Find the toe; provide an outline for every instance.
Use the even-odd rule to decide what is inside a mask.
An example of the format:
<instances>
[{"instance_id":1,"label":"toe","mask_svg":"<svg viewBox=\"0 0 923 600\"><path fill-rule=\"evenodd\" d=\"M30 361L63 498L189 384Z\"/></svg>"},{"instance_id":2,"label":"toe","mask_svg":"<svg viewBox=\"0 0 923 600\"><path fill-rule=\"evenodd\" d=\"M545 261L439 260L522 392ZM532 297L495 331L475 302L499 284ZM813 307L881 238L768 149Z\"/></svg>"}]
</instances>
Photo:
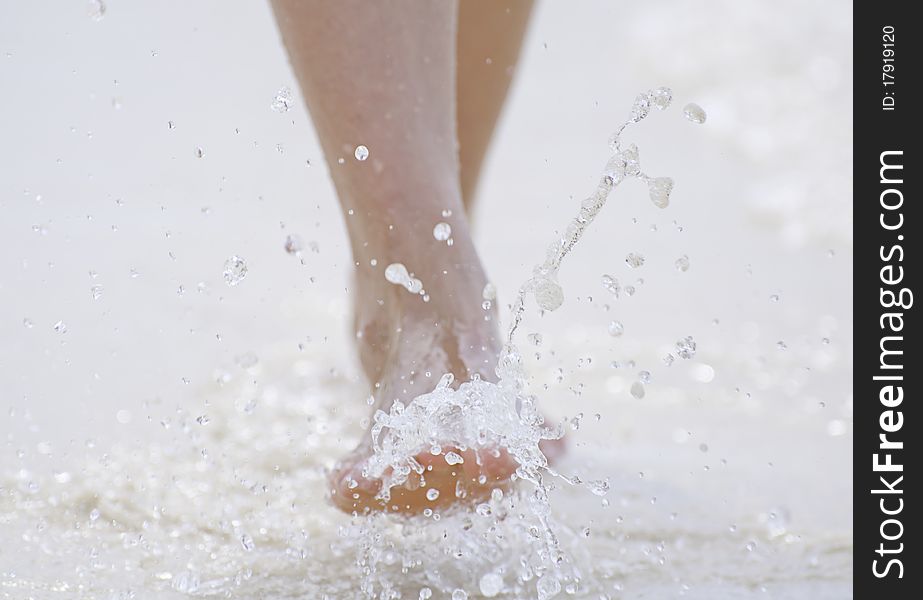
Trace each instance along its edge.
<instances>
[{"instance_id":1,"label":"toe","mask_svg":"<svg viewBox=\"0 0 923 600\"><path fill-rule=\"evenodd\" d=\"M331 499L338 508L347 512L357 512L362 513L382 506L382 502L376 498L381 489L382 481L375 479L369 479L362 476L361 469L358 464L350 464L346 463L336 468L331 475Z\"/></svg>"}]
</instances>

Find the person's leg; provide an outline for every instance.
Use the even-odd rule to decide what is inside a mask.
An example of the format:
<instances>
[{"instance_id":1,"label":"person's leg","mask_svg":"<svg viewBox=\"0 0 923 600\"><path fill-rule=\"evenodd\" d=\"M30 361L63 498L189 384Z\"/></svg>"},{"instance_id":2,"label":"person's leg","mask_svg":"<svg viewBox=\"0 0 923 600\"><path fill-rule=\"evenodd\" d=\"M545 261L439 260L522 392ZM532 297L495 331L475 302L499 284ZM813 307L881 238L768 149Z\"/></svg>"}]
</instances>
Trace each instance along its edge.
<instances>
[{"instance_id":1,"label":"person's leg","mask_svg":"<svg viewBox=\"0 0 923 600\"><path fill-rule=\"evenodd\" d=\"M460 162L460 176L462 197L469 214L471 214L482 164L511 82L533 5L533 0L461 0L459 4L457 50L457 112Z\"/></svg>"},{"instance_id":2,"label":"person's leg","mask_svg":"<svg viewBox=\"0 0 923 600\"><path fill-rule=\"evenodd\" d=\"M405 402L432 390L442 373L452 372L460 382L476 374L493 379L499 342L495 307L485 312L481 293L487 281L470 237L459 182L456 129L455 79L457 7L454 2L336 0L273 0L277 21L327 159L349 232L355 266L356 327L362 365L374 389L375 409L389 409L396 399ZM426 476L426 488L393 490L387 509L420 510L453 502L458 480L468 489L470 498L481 496L498 482L507 481L516 463L504 455L479 467L473 459L453 468L440 459ZM381 482L364 480L359 473L370 448L368 438L336 471L332 499L346 511L383 508L374 498ZM384 273L390 263L402 263L422 281L429 299L387 282ZM453 245L434 239L433 226L442 221L451 225ZM368 160L358 161L353 154L359 144L368 147ZM440 491L438 502L427 502L424 492L431 487ZM476 483L481 474L489 476L486 486Z\"/></svg>"}]
</instances>

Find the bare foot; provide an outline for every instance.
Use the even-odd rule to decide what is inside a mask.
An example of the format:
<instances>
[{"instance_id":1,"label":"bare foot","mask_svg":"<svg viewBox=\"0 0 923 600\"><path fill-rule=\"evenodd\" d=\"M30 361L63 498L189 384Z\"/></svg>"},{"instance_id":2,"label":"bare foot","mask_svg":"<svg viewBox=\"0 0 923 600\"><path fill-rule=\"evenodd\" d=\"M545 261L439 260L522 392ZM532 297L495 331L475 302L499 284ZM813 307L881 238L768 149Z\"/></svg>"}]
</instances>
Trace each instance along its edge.
<instances>
[{"instance_id":1,"label":"bare foot","mask_svg":"<svg viewBox=\"0 0 923 600\"><path fill-rule=\"evenodd\" d=\"M456 382L469 381L476 374L487 381L496 381L495 369L501 344L495 304L485 308L483 293L486 279L468 235L458 235L453 248L437 242L433 248L411 247L401 256L402 240L392 240L388 246L394 256L421 280L430 301L384 279L384 271L390 261L377 259L373 268L370 259L359 262L356 283L356 333L362 367L373 386L374 410L389 411L396 400L407 404L418 396L431 392L443 374L452 373ZM476 502L488 497L494 488L507 488L518 464L504 449L461 450L446 446L435 456L427 450L414 457L425 470L422 474L412 473L406 484L391 489L387 503L380 498L382 481L361 475L372 452L371 433L367 431L360 445L338 464L331 475L331 499L337 507L352 514L380 510L407 513L443 508L458 502ZM540 445L550 460L561 453L564 444L557 439ZM445 455L453 451L464 460L450 465Z\"/></svg>"},{"instance_id":2,"label":"bare foot","mask_svg":"<svg viewBox=\"0 0 923 600\"><path fill-rule=\"evenodd\" d=\"M409 402L419 395L430 392L444 373L452 373L457 381L468 381L476 374L487 380L493 380L499 343L495 307L484 310L482 294L485 280L478 264L456 265L455 277L434 277L427 281L425 273L415 272L424 282L429 300L385 281L380 268L376 277L357 280L360 302L357 307L356 328L363 367L374 386L374 410L388 411L395 401ZM391 489L388 502L379 499L382 481L363 477L362 470L372 453L370 435L366 434L362 443L339 464L332 474L331 498L336 506L347 512L361 513L377 510L410 513L443 508L460 501L476 501L486 498L494 488L507 486L518 465L508 453L500 449L462 450L446 446L438 456L426 451L414 457L424 469L423 475L412 473L406 484ZM449 465L444 456L451 451L459 454L464 462Z\"/></svg>"}]
</instances>

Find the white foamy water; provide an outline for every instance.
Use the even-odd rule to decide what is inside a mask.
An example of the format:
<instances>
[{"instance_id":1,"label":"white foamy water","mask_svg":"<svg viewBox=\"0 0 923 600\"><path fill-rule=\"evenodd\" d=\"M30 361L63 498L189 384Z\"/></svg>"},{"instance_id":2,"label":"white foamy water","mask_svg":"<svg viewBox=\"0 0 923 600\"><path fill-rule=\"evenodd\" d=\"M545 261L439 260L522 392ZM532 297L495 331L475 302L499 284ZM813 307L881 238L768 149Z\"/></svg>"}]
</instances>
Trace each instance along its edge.
<instances>
[{"instance_id":1,"label":"white foamy water","mask_svg":"<svg viewBox=\"0 0 923 600\"><path fill-rule=\"evenodd\" d=\"M280 85L296 89L266 6L258 3L229 12L217 3L106 4L105 17L96 21L79 1L50 15L32 3L0 18L0 87L9 91L2 114L0 228L8 247L0 258L0 379L4 380L0 472L0 596L12 598L354 598L387 584L404 598L480 597L535 598L547 546L529 501L530 484L470 512L435 517L351 519L326 502L325 470L359 439L368 393L348 352L350 262L332 193L314 141L298 94L268 106ZM570 451L554 469L568 479L545 477L553 510L548 520L562 549L560 598L842 598L851 596L849 323L849 19L837 2L738 3L729 0L705 6L655 2L630 8L606 2L541 4L477 207L477 240L496 290L483 295L504 309L554 231L571 217L580 200L566 198L596 186L605 133L637 91L667 80L676 87L678 105L631 136L651 174L676 178L666 211L659 207L665 185L626 184L558 275L567 302L551 314L526 311L519 344L528 386L555 423L565 424ZM226 286L221 267L229 256L246 256L247 280ZM709 113L702 126L686 122L680 109L691 98ZM676 343L692 335L697 345L694 357L682 359ZM305 241L297 262L282 250L289 237ZM624 262L632 252L646 259L639 269ZM243 30L254 34L246 47L234 43ZM217 25L212 15L223 8L228 25ZM612 322L624 325L618 337L607 334Z\"/></svg>"},{"instance_id":2,"label":"white foamy water","mask_svg":"<svg viewBox=\"0 0 923 600\"><path fill-rule=\"evenodd\" d=\"M535 570L542 570L544 546L525 486L520 495L493 500L469 512L405 519L393 516L348 518L325 500L327 466L358 439L356 423L366 415L363 402L340 402L341 397L362 398L363 387L327 371L321 356L283 354L247 367L227 370L205 395L208 403L202 414L159 406L150 411L163 414L168 441L143 447L71 449L81 457L75 466L51 475L25 469L4 482L0 504L0 533L17 551L5 554L1 582L8 597L167 598L197 597L358 598L363 585L388 583L402 598L415 598L427 587L440 599L461 588L473 599L484 576L500 574L508 591L498 598L536 597ZM713 437L705 454L694 435L682 444L701 459L685 477L696 483L690 487L670 482L670 473L684 469L664 458L644 461L645 475L604 466L613 459L579 443L558 470L588 480L605 475L596 493L556 478L548 481L554 512L550 519L564 555L562 586L578 581L573 598L634 597L744 598L766 588L772 597L842 598L851 557L849 536L812 531L810 524L794 525L784 506L765 505L765 512L739 515L731 507L742 489L740 460L723 452L728 445ZM681 397L664 394L650 410L691 411ZM591 430L590 438L605 439L612 424L587 417L580 431ZM588 370L586 388L605 389L608 367ZM637 455L656 455L657 442L640 440L631 449ZM640 417L658 430L671 427L659 417ZM580 409L592 412L598 401L586 399ZM374 578L363 572L370 562L375 566Z\"/></svg>"}]
</instances>

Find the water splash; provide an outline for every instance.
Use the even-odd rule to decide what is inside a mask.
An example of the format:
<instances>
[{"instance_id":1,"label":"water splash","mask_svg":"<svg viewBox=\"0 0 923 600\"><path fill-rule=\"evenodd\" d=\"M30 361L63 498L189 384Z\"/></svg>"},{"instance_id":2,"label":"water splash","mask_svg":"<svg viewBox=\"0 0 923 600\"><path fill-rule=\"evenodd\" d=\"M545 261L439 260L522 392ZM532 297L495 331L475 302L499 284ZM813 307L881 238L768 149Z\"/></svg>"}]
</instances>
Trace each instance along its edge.
<instances>
[{"instance_id":1,"label":"water splash","mask_svg":"<svg viewBox=\"0 0 923 600\"><path fill-rule=\"evenodd\" d=\"M87 13L90 18L95 21L100 21L106 16L107 7L102 0L90 0L87 4Z\"/></svg>"},{"instance_id":2,"label":"water splash","mask_svg":"<svg viewBox=\"0 0 923 600\"><path fill-rule=\"evenodd\" d=\"M666 207L673 184L672 179L662 177L652 178L641 171L639 151L633 143L623 150L621 139L625 129L649 116L651 105L660 110L668 108L672 100L672 91L668 88L662 87L637 96L629 117L610 138L609 145L615 153L609 160L593 194L583 201L579 211L559 238L549 246L544 262L534 267L532 277L521 286L514 301L512 312L512 322L507 337L507 343L511 346L525 310L525 298L531 292L542 310L556 310L563 302L563 291L557 281L557 274L563 260L584 234L587 228L601 211L613 189L628 179L635 178L643 180L652 188L651 195L656 205Z\"/></svg>"},{"instance_id":3,"label":"water splash","mask_svg":"<svg viewBox=\"0 0 923 600\"><path fill-rule=\"evenodd\" d=\"M232 287L237 285L246 278L248 271L247 265L244 259L234 254L225 261L223 273L223 277L227 285Z\"/></svg>"},{"instance_id":4,"label":"water splash","mask_svg":"<svg viewBox=\"0 0 923 600\"><path fill-rule=\"evenodd\" d=\"M697 104L693 103L689 103L684 107L683 112L686 119L697 124L704 124L707 117L705 110Z\"/></svg>"},{"instance_id":5,"label":"water splash","mask_svg":"<svg viewBox=\"0 0 923 600\"><path fill-rule=\"evenodd\" d=\"M444 222L439 222L434 226L433 230L433 234L434 238L438 241L446 241L450 239L452 231L451 227L448 223Z\"/></svg>"},{"instance_id":6,"label":"water splash","mask_svg":"<svg viewBox=\"0 0 923 600\"><path fill-rule=\"evenodd\" d=\"M291 90L287 87L281 87L271 102L271 109L278 113L284 113L290 110L294 104L294 98Z\"/></svg>"},{"instance_id":7,"label":"water splash","mask_svg":"<svg viewBox=\"0 0 923 600\"><path fill-rule=\"evenodd\" d=\"M392 263L386 267L384 275L386 280L390 283L404 287L406 290L414 294L426 295L422 281L407 270L406 266L401 263Z\"/></svg>"},{"instance_id":8,"label":"water splash","mask_svg":"<svg viewBox=\"0 0 923 600\"><path fill-rule=\"evenodd\" d=\"M476 377L453 388L454 376L445 374L432 392L419 396L409 403L395 402L389 411L377 410L371 430L373 453L364 466L362 476L383 481L378 499L387 502L394 487L407 484L412 477L425 484L426 470L416 457L428 452L438 455L449 449L473 450L479 462L483 453L506 450L519 464L512 478L530 483L531 489L509 499L527 526L530 544L536 550L527 576L520 574L512 584L531 597L552 598L566 585L575 589L582 583L578 572L566 568L570 563L552 519L547 475L573 485L584 485L596 495L606 495L608 482L586 482L554 471L539 444L563 437L563 427L550 427L537 409L538 399L526 391L526 373L515 339L526 309L526 298L531 295L541 310L554 311L564 303L564 292L556 280L562 264L604 206L613 189L632 177L648 183L652 201L663 209L668 204L674 181L666 177L649 178L641 169L639 151L635 145L622 146L621 137L626 128L646 118L653 107L664 111L673 99L669 88L658 88L637 96L628 117L609 140L613 152L593 193L581 203L578 213L548 249L544 261L533 268L531 277L520 286L513 303L511 321L496 369L496 384ZM374 598L376 589L387 597L389 582L377 571L384 560L380 544L367 536L378 539L382 532L370 524L363 534L368 537L358 560L365 571L364 592ZM390 264L385 274L388 281L419 293L403 264ZM644 264L644 257L632 252L625 261L634 269ZM603 285L617 296L618 282L604 275ZM630 392L638 399L644 396L643 382L634 383ZM464 555L471 559L484 555L483 547ZM497 579L488 578L485 585L491 593L497 586ZM620 336L622 325L614 322L609 333ZM484 291L484 299L496 296L492 285ZM490 514L493 509L478 506L475 512ZM477 537L460 534L469 544ZM445 518L428 510L423 516Z\"/></svg>"}]
</instances>

